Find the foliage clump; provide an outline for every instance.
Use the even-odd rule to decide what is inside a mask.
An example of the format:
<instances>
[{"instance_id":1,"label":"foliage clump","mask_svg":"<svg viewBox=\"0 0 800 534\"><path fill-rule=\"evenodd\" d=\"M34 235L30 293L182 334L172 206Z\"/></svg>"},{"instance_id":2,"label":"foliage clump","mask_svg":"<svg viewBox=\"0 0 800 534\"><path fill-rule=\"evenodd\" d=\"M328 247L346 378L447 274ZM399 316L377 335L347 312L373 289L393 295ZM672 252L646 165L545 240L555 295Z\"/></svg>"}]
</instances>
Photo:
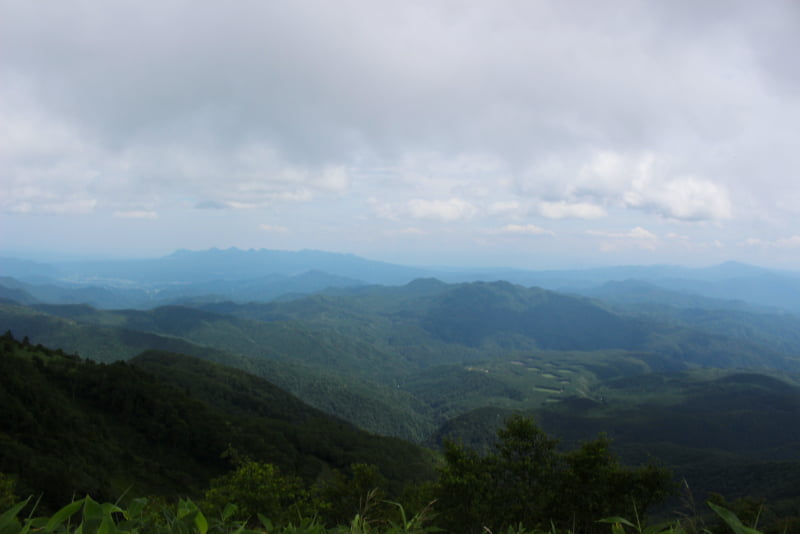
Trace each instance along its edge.
<instances>
[{"instance_id":1,"label":"foliage clump","mask_svg":"<svg viewBox=\"0 0 800 534\"><path fill-rule=\"evenodd\" d=\"M290 523L313 513L314 506L309 491L298 477L282 474L276 466L247 459L240 462L235 470L212 481L210 489L205 493L205 506L214 513L222 514L229 503L236 503L236 510L230 514L231 519L246 521L256 518L261 514L280 523Z\"/></svg>"},{"instance_id":2,"label":"foliage clump","mask_svg":"<svg viewBox=\"0 0 800 534\"><path fill-rule=\"evenodd\" d=\"M609 439L602 435L595 440L584 443L578 450L559 452L557 440L549 437L529 418L514 415L498 433L498 441L494 451L483 455L452 442L445 443L445 464L442 468L436 492L443 525L451 532L480 533L486 526L502 530L519 524L524 527L546 529L552 526L576 532L594 532L600 530L595 522L600 517L629 514L635 505L641 512L660 501L672 491L671 475L667 469L652 465L636 468L623 467L611 452Z\"/></svg>"}]
</instances>

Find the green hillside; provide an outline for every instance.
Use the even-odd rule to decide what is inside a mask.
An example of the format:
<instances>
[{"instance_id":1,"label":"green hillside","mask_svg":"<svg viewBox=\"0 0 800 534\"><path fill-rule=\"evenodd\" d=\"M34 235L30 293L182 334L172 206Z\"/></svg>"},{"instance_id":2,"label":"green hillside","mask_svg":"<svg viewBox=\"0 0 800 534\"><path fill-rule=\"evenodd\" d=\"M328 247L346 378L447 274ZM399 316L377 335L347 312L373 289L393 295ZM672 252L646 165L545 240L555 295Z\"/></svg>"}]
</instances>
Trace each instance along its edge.
<instances>
[{"instance_id":1,"label":"green hillside","mask_svg":"<svg viewBox=\"0 0 800 534\"><path fill-rule=\"evenodd\" d=\"M527 411L573 396L581 397L604 380L655 372L680 371L694 367L798 370L796 355L779 351L778 336L792 343L790 321L768 330L765 322L751 321L755 334L744 336L713 325L730 322L658 320L654 316L614 312L598 301L500 282L450 285L424 278L401 287L359 287L280 302L239 304L231 303L199 304L195 307L170 306L147 310L98 310L86 305L0 305L0 327L48 346L57 346L100 361L126 360L148 349L183 353L242 369L272 382L318 408L374 432L424 443L445 420L484 406Z\"/></svg>"},{"instance_id":2,"label":"green hillside","mask_svg":"<svg viewBox=\"0 0 800 534\"><path fill-rule=\"evenodd\" d=\"M242 372L186 356L151 351L126 363L101 364L16 340L6 334L0 345L1 424L0 471L18 477L20 490L25 493L47 489L46 503L65 502L75 491L113 500L129 489L137 494L192 495L206 487L210 479L231 469L230 462L221 456L231 446L240 453L279 466L283 472L296 474L311 482L333 468L344 469L358 461L377 465L396 492L405 482L433 476L431 453L401 440L370 435L308 406L269 383Z\"/></svg>"}]
</instances>

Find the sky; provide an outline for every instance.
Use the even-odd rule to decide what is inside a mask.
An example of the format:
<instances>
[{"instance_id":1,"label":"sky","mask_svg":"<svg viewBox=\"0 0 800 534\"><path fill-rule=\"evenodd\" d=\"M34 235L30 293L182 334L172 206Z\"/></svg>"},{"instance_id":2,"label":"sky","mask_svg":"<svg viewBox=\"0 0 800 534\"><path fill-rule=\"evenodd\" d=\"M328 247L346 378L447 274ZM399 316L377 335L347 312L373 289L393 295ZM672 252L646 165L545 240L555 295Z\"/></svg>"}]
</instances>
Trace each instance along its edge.
<instances>
[{"instance_id":1,"label":"sky","mask_svg":"<svg viewBox=\"0 0 800 534\"><path fill-rule=\"evenodd\" d=\"M179 249L229 248L318 249L407 264L549 268L620 264L707 265L728 260L800 270L800 1L468 1L255 1L215 2L200 0L119 1L0 0L0 255L23 257L158 257Z\"/></svg>"}]
</instances>

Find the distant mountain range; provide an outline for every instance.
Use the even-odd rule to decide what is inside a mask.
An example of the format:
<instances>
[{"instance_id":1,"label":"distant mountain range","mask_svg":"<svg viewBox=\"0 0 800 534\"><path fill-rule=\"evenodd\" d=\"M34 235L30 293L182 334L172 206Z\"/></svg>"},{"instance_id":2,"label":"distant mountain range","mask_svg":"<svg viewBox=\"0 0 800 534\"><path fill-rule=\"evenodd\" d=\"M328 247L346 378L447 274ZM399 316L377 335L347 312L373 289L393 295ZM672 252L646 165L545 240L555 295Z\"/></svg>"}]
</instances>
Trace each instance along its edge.
<instances>
[{"instance_id":1,"label":"distant mountain range","mask_svg":"<svg viewBox=\"0 0 800 534\"><path fill-rule=\"evenodd\" d=\"M577 270L530 271L515 269L448 269L405 266L365 259L354 255L315 251L243 250L232 248L197 251L180 250L156 259L41 263L11 258L0 258L0 298L9 298L19 302L86 303L103 308L149 308L169 304L203 301L267 301L337 288L349 288L368 285L403 285L420 278L433 278L449 283L501 280L520 285L615 299L630 298L631 282L649 285L656 289L673 292L675 297L699 296L726 302L706 303L726 307L743 304L800 313L800 273L773 270L732 262L704 268L689 268L669 265L608 267ZM605 285L610 282L629 282L626 286Z\"/></svg>"}]
</instances>

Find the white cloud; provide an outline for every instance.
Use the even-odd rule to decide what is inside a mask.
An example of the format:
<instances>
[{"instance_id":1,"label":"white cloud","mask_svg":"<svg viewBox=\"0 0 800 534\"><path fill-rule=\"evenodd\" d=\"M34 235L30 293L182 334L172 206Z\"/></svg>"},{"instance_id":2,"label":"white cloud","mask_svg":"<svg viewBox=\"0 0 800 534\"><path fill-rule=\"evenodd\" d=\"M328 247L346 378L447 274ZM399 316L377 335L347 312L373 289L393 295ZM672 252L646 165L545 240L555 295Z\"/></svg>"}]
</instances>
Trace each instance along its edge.
<instances>
[{"instance_id":1,"label":"white cloud","mask_svg":"<svg viewBox=\"0 0 800 534\"><path fill-rule=\"evenodd\" d=\"M138 210L130 210L126 211L114 211L113 216L118 218L141 219L145 219L154 220L158 219L158 215L156 211Z\"/></svg>"},{"instance_id":2,"label":"white cloud","mask_svg":"<svg viewBox=\"0 0 800 534\"><path fill-rule=\"evenodd\" d=\"M391 233L394 235L402 235L419 236L426 235L427 232L417 227L406 227Z\"/></svg>"},{"instance_id":3,"label":"white cloud","mask_svg":"<svg viewBox=\"0 0 800 534\"><path fill-rule=\"evenodd\" d=\"M775 243L775 246L781 248L796 248L800 247L800 235L795 235L790 237L778 239Z\"/></svg>"},{"instance_id":4,"label":"white cloud","mask_svg":"<svg viewBox=\"0 0 800 534\"><path fill-rule=\"evenodd\" d=\"M607 215L606 210L600 206L585 202L570 203L562 201L556 202L543 202L539 203L538 210L542 216L553 219L573 218L584 219L595 219L603 217Z\"/></svg>"},{"instance_id":5,"label":"white cloud","mask_svg":"<svg viewBox=\"0 0 800 534\"><path fill-rule=\"evenodd\" d=\"M390 220L396 220L400 217L399 209L394 205L390 203L380 201L380 200L374 197L369 197L366 202L373 214L377 217Z\"/></svg>"},{"instance_id":6,"label":"white cloud","mask_svg":"<svg viewBox=\"0 0 800 534\"><path fill-rule=\"evenodd\" d=\"M260 224L259 229L266 232L279 233L287 233L290 231L286 227L278 225Z\"/></svg>"},{"instance_id":7,"label":"white cloud","mask_svg":"<svg viewBox=\"0 0 800 534\"><path fill-rule=\"evenodd\" d=\"M630 231L626 236L637 239L642 239L653 240L658 238L651 232L641 227L636 227Z\"/></svg>"},{"instance_id":8,"label":"white cloud","mask_svg":"<svg viewBox=\"0 0 800 534\"><path fill-rule=\"evenodd\" d=\"M500 233L530 235L544 235L555 236L554 232L545 229L532 224L522 225L514 224L510 224L499 229Z\"/></svg>"},{"instance_id":9,"label":"white cloud","mask_svg":"<svg viewBox=\"0 0 800 534\"><path fill-rule=\"evenodd\" d=\"M588 230L587 234L603 238L600 243L601 249L608 252L626 248L637 248L651 251L657 249L658 240L658 236L644 228L640 227L636 227L627 232L611 232L596 230Z\"/></svg>"},{"instance_id":10,"label":"white cloud","mask_svg":"<svg viewBox=\"0 0 800 534\"><path fill-rule=\"evenodd\" d=\"M472 217L476 214L477 210L471 203L459 198L451 198L447 200L437 200L415 199L410 200L407 204L407 209L410 216L414 218L421 219L436 220L446 222L451 222L468 219Z\"/></svg>"},{"instance_id":11,"label":"white cloud","mask_svg":"<svg viewBox=\"0 0 800 534\"><path fill-rule=\"evenodd\" d=\"M521 210L521 206L520 202L516 201L497 201L491 203L488 207L487 211L490 215L494 215L513 214Z\"/></svg>"},{"instance_id":12,"label":"white cloud","mask_svg":"<svg viewBox=\"0 0 800 534\"><path fill-rule=\"evenodd\" d=\"M625 193L624 198L627 205L632 207L654 212L666 218L687 221L716 221L728 219L732 216L732 207L730 198L726 189L710 181L691 177L679 177L658 182L648 179L636 180L633 188Z\"/></svg>"},{"instance_id":13,"label":"white cloud","mask_svg":"<svg viewBox=\"0 0 800 534\"><path fill-rule=\"evenodd\" d=\"M560 237L592 229L681 227L698 244L696 233L713 226L720 234L701 238L735 242L734 229L746 228L756 238L792 250L793 242L769 238L794 225L800 204L800 124L797 7L791 0L696 5L683 2L598 3L540 2L444 3L343 1L339 3L236 2L231 5L164 0L157 7L131 0L97 3L81 0L71 4L5 3L0 24L0 216L97 214L143 210L159 214L165 226L178 205L229 210L227 220L250 217L249 228L257 227L261 211L294 210L292 235L314 234L311 224L339 224L345 211L360 221L376 217L426 230L425 222L471 222L464 234L545 217ZM360 231L382 235L384 228L364 224ZM353 240L343 238L331 248L346 249Z\"/></svg>"},{"instance_id":14,"label":"white cloud","mask_svg":"<svg viewBox=\"0 0 800 534\"><path fill-rule=\"evenodd\" d=\"M794 236L780 238L772 240L767 240L751 237L741 242L740 245L751 247L757 247L771 249L791 249L800 248L800 235L792 235Z\"/></svg>"},{"instance_id":15,"label":"white cloud","mask_svg":"<svg viewBox=\"0 0 800 534\"><path fill-rule=\"evenodd\" d=\"M754 247L765 246L766 244L762 239L750 237L741 242L740 245L751 247Z\"/></svg>"},{"instance_id":16,"label":"white cloud","mask_svg":"<svg viewBox=\"0 0 800 534\"><path fill-rule=\"evenodd\" d=\"M666 238L672 240L685 242L690 240L690 237L686 235L674 233L675 232L671 232L665 235Z\"/></svg>"}]
</instances>

